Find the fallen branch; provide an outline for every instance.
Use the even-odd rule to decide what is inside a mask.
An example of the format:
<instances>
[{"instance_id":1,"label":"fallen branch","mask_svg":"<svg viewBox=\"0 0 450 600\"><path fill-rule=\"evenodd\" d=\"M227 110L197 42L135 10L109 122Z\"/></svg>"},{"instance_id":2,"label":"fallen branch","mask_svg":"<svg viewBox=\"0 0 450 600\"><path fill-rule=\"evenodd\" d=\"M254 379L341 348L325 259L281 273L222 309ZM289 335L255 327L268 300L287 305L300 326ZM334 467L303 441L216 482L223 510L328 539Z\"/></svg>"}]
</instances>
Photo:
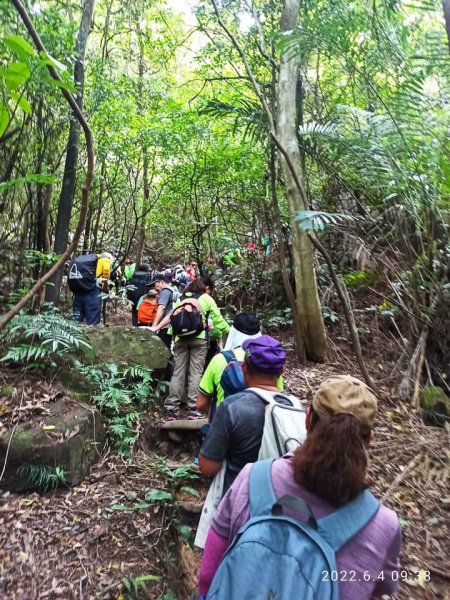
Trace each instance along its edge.
<instances>
[{"instance_id":1,"label":"fallen branch","mask_svg":"<svg viewBox=\"0 0 450 600\"><path fill-rule=\"evenodd\" d=\"M61 91L71 108L74 115L79 121L85 135L87 155L87 166L86 177L81 192L81 201L79 218L72 241L60 258L34 285L26 295L10 310L0 319L0 332L23 307L27 305L44 286L63 266L66 261L75 251L84 228L89 202L89 193L93 179L94 167L94 160L92 134L89 126L81 110L72 94L62 86ZM25 8L20 0L10 0L18 12L38 51L49 55L31 21ZM63 82L55 67L50 64L46 66L52 78L59 82Z\"/></svg>"},{"instance_id":2,"label":"fallen branch","mask_svg":"<svg viewBox=\"0 0 450 600\"><path fill-rule=\"evenodd\" d=\"M444 571L433 566L428 565L424 567L424 570L428 570L429 572L437 575L446 579L450 580L450 572L448 571Z\"/></svg>"},{"instance_id":3,"label":"fallen branch","mask_svg":"<svg viewBox=\"0 0 450 600\"><path fill-rule=\"evenodd\" d=\"M414 457L403 470L397 476L384 494L380 501L384 503L387 499L398 486L401 482L415 467L419 461L424 456L420 453Z\"/></svg>"}]
</instances>

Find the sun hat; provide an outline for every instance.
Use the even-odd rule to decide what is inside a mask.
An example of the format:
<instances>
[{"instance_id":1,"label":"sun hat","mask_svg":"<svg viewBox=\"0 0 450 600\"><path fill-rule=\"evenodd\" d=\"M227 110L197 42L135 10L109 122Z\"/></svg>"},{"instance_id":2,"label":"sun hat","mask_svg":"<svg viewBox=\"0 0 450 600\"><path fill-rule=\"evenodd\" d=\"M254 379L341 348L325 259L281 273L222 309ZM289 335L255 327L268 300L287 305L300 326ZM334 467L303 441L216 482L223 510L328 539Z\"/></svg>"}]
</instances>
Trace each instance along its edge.
<instances>
[{"instance_id":1,"label":"sun hat","mask_svg":"<svg viewBox=\"0 0 450 600\"><path fill-rule=\"evenodd\" d=\"M322 382L315 394L311 406L320 419L327 420L338 414L350 414L357 418L363 430L372 430L377 408L377 398L371 389L363 382L349 375L335 375L329 377Z\"/></svg>"},{"instance_id":2,"label":"sun hat","mask_svg":"<svg viewBox=\"0 0 450 600\"><path fill-rule=\"evenodd\" d=\"M253 335L257 334L260 330L261 325L258 317L255 312L240 312L235 318L233 322L233 327L238 331L245 334L249 335Z\"/></svg>"},{"instance_id":3,"label":"sun hat","mask_svg":"<svg viewBox=\"0 0 450 600\"><path fill-rule=\"evenodd\" d=\"M281 343L277 340L267 335L263 335L259 337L247 340L241 345L245 352L245 362L251 367L258 371L269 373L279 373L282 369L286 360L286 355Z\"/></svg>"}]
</instances>

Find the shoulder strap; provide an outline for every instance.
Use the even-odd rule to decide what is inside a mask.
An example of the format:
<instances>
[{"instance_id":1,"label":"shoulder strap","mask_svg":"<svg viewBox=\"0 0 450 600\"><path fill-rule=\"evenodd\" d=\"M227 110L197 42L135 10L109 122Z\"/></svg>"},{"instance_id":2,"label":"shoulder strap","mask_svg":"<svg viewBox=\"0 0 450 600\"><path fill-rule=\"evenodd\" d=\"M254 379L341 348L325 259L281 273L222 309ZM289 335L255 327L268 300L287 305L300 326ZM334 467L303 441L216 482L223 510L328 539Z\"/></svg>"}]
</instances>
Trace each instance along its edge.
<instances>
[{"instance_id":1,"label":"shoulder strap","mask_svg":"<svg viewBox=\"0 0 450 600\"><path fill-rule=\"evenodd\" d=\"M233 352L224 350L222 353L226 360L228 364L236 358Z\"/></svg>"},{"instance_id":2,"label":"shoulder strap","mask_svg":"<svg viewBox=\"0 0 450 600\"><path fill-rule=\"evenodd\" d=\"M246 389L246 392L250 391L256 394L268 404L273 404L275 401L274 396L280 396L288 400L292 403L291 398L283 392L279 391L272 391L266 390L256 387L250 387Z\"/></svg>"},{"instance_id":3,"label":"shoulder strap","mask_svg":"<svg viewBox=\"0 0 450 600\"><path fill-rule=\"evenodd\" d=\"M250 470L249 483L250 513L251 518L265 514L270 514L274 505L276 504L276 498L273 489L271 478L271 470L273 459L266 459L253 464Z\"/></svg>"},{"instance_id":4,"label":"shoulder strap","mask_svg":"<svg viewBox=\"0 0 450 600\"><path fill-rule=\"evenodd\" d=\"M341 508L327 516L321 519L317 520L317 531L332 547L336 551L361 530L375 515L379 509L380 503L369 490L365 490L355 499Z\"/></svg>"}]
</instances>

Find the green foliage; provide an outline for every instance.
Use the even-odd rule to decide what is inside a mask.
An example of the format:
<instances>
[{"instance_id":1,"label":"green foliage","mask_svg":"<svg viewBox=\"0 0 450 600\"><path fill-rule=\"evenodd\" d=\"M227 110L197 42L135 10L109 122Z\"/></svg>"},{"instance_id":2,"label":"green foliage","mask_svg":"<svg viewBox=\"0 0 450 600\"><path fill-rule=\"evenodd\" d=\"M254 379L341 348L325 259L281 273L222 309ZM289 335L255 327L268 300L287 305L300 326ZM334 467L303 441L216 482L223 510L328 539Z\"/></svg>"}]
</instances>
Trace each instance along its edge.
<instances>
[{"instance_id":1,"label":"green foliage","mask_svg":"<svg viewBox=\"0 0 450 600\"><path fill-rule=\"evenodd\" d=\"M100 411L108 420L108 433L114 441L118 454L130 457L140 432L141 419L155 399L152 388L152 371L144 367L138 366L132 366L120 369L114 363L92 366L83 365L78 362L77 367L80 372L94 387L93 401Z\"/></svg>"},{"instance_id":2,"label":"green foliage","mask_svg":"<svg viewBox=\"0 0 450 600\"><path fill-rule=\"evenodd\" d=\"M176 594L172 590L168 590L162 595L157 599L160 600L177 600L177 598Z\"/></svg>"},{"instance_id":3,"label":"green foliage","mask_svg":"<svg viewBox=\"0 0 450 600\"><path fill-rule=\"evenodd\" d=\"M322 306L322 314L325 321L326 322L333 324L337 323L339 321L339 317L337 313L327 306Z\"/></svg>"},{"instance_id":4,"label":"green foliage","mask_svg":"<svg viewBox=\"0 0 450 600\"><path fill-rule=\"evenodd\" d=\"M343 278L346 285L351 291L363 285L370 286L374 284L378 277L377 273L369 269L365 269L360 271L354 271L344 274Z\"/></svg>"},{"instance_id":5,"label":"green foliage","mask_svg":"<svg viewBox=\"0 0 450 600\"><path fill-rule=\"evenodd\" d=\"M199 477L198 470L190 466L181 466L174 469L168 466L165 457L157 457L155 464L157 471L163 474L170 480L174 483L178 484L186 480L197 480Z\"/></svg>"},{"instance_id":6,"label":"green foliage","mask_svg":"<svg viewBox=\"0 0 450 600\"><path fill-rule=\"evenodd\" d=\"M276 309L272 310L268 316L264 320L264 325L271 329L290 326L293 324L292 312L291 308L286 308L284 309Z\"/></svg>"},{"instance_id":7,"label":"green foliage","mask_svg":"<svg viewBox=\"0 0 450 600\"><path fill-rule=\"evenodd\" d=\"M43 465L36 465L28 464L20 467L18 470L18 475L24 475L31 484L40 491L44 493L48 491L53 490L62 485L67 485L67 472L63 467L59 466L51 467Z\"/></svg>"},{"instance_id":8,"label":"green foliage","mask_svg":"<svg viewBox=\"0 0 450 600\"><path fill-rule=\"evenodd\" d=\"M38 266L47 269L57 262L61 256L53 252L43 252L36 250L26 250L25 257L26 261L30 267L34 267Z\"/></svg>"},{"instance_id":9,"label":"green foliage","mask_svg":"<svg viewBox=\"0 0 450 600\"><path fill-rule=\"evenodd\" d=\"M142 597L141 592L145 594L147 593L147 586L148 582L153 581L159 581L160 577L155 575L147 574L131 576L122 580L123 591L126 598L132 600L139 600L140 597Z\"/></svg>"},{"instance_id":10,"label":"green foliage","mask_svg":"<svg viewBox=\"0 0 450 600\"><path fill-rule=\"evenodd\" d=\"M304 211L299 211L296 216L296 220L298 221L300 229L304 231L323 231L326 226L331 226L347 222L353 222L363 218L359 215L349 214L327 213L322 211L306 210Z\"/></svg>"},{"instance_id":11,"label":"green foliage","mask_svg":"<svg viewBox=\"0 0 450 600\"><path fill-rule=\"evenodd\" d=\"M83 347L90 348L89 344L85 341L82 329L79 324L63 317L53 308L37 315L27 314L23 311L12 319L6 330L4 345L9 349L0 361L10 361L22 363L29 368L52 365L69 353L80 351Z\"/></svg>"}]
</instances>

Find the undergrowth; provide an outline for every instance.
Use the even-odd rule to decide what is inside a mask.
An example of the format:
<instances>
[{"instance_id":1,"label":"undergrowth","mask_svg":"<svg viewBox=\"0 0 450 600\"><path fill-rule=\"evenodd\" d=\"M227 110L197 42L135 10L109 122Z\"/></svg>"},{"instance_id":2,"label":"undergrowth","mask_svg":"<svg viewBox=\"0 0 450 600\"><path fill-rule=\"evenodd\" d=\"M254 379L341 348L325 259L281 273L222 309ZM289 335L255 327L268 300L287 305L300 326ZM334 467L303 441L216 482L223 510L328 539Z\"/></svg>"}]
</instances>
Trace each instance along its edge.
<instances>
[{"instance_id":1,"label":"undergrowth","mask_svg":"<svg viewBox=\"0 0 450 600\"><path fill-rule=\"evenodd\" d=\"M29 369L36 368L54 367L61 358L71 353L79 351L84 347L91 348L84 338L83 330L78 323L64 318L54 307L49 307L46 311L36 315L23 312L13 318L7 328L2 341L2 346L7 349L0 361L7 362L21 363Z\"/></svg>"},{"instance_id":2,"label":"undergrowth","mask_svg":"<svg viewBox=\"0 0 450 600\"><path fill-rule=\"evenodd\" d=\"M67 485L67 472L63 467L59 466L51 467L43 465L37 465L27 464L20 467L18 470L18 475L24 475L31 485L35 488L44 493L53 490L62 485Z\"/></svg>"},{"instance_id":3,"label":"undergrowth","mask_svg":"<svg viewBox=\"0 0 450 600\"><path fill-rule=\"evenodd\" d=\"M94 389L92 400L101 413L107 419L107 433L112 440L119 455L130 457L140 433L142 417L153 404L158 392L152 388L153 379L151 370L140 366L132 366L121 369L113 363L91 366L76 362L76 366L80 373L87 379Z\"/></svg>"}]
</instances>

